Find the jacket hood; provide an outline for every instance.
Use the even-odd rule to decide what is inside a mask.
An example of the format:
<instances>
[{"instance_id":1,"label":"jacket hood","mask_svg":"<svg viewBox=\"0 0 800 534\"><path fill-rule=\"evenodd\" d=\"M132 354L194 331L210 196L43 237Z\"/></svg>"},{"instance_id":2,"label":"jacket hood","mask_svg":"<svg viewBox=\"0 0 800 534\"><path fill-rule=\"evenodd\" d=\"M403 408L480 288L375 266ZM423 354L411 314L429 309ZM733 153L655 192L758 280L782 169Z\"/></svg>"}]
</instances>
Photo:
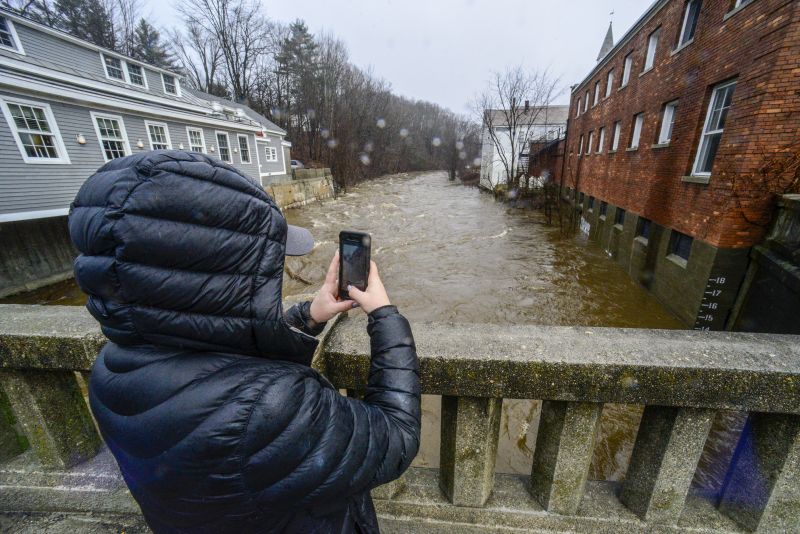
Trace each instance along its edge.
<instances>
[{"instance_id":1,"label":"jacket hood","mask_svg":"<svg viewBox=\"0 0 800 534\"><path fill-rule=\"evenodd\" d=\"M281 295L287 225L275 202L259 185L233 167L201 154L178 151L154 151L116 159L103 166L84 183L71 206L68 225L72 241L80 252L73 269L80 288L89 295L87 309L99 321L107 338L120 345L152 344L202 351L217 351L307 362L317 344L315 339L291 328L284 322Z\"/></svg>"}]
</instances>

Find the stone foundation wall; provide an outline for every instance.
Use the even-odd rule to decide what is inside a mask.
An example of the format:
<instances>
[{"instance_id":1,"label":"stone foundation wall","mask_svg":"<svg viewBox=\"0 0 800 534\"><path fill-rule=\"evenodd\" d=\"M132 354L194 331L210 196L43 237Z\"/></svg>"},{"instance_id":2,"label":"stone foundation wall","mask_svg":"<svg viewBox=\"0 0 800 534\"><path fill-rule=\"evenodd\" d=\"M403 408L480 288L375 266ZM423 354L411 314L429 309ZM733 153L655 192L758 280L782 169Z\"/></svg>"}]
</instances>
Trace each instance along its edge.
<instances>
[{"instance_id":1,"label":"stone foundation wall","mask_svg":"<svg viewBox=\"0 0 800 534\"><path fill-rule=\"evenodd\" d=\"M67 216L12 222L0 224L0 298L23 291L31 290L69 278L73 272L73 261L77 253L70 240L67 227Z\"/></svg>"},{"instance_id":2,"label":"stone foundation wall","mask_svg":"<svg viewBox=\"0 0 800 534\"><path fill-rule=\"evenodd\" d=\"M301 207L311 202L333 198L334 193L333 184L333 180L328 169L318 171L328 171L320 177L294 180L290 182L272 184L265 187L265 189L275 200L278 205L281 209L289 209Z\"/></svg>"}]
</instances>

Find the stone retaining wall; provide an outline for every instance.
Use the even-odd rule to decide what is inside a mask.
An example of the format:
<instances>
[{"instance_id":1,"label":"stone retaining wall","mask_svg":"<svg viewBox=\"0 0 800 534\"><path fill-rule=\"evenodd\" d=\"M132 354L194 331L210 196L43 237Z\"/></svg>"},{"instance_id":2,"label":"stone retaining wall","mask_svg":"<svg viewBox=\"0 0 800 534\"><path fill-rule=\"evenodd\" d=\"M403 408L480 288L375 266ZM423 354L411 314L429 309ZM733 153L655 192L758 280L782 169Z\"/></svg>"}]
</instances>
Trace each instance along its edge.
<instances>
[{"instance_id":1,"label":"stone retaining wall","mask_svg":"<svg viewBox=\"0 0 800 534\"><path fill-rule=\"evenodd\" d=\"M327 174L317 177L294 180L290 182L277 183L266 186L265 189L275 200L278 205L281 209L289 209L301 207L311 202L329 199L334 196L333 179L330 173L329 169L321 169L318 171L327 171Z\"/></svg>"}]
</instances>

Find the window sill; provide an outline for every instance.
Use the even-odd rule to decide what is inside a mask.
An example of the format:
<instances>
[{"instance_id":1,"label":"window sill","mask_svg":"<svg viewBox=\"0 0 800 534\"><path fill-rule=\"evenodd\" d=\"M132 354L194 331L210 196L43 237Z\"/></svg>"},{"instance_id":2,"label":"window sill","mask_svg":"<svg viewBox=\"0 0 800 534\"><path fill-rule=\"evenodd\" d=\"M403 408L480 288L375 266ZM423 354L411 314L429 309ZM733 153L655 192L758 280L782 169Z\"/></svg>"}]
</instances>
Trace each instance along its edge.
<instances>
[{"instance_id":1,"label":"window sill","mask_svg":"<svg viewBox=\"0 0 800 534\"><path fill-rule=\"evenodd\" d=\"M651 147L651 149L660 149L667 148L671 145L670 144L669 142L665 143L661 143L653 144Z\"/></svg>"},{"instance_id":2,"label":"window sill","mask_svg":"<svg viewBox=\"0 0 800 534\"><path fill-rule=\"evenodd\" d=\"M622 232L623 228L623 225L619 223L615 223L613 228L617 231Z\"/></svg>"},{"instance_id":3,"label":"window sill","mask_svg":"<svg viewBox=\"0 0 800 534\"><path fill-rule=\"evenodd\" d=\"M638 243L643 246L646 247L648 246L649 242L648 238L644 238L646 237L640 235L635 237L634 242Z\"/></svg>"},{"instance_id":4,"label":"window sill","mask_svg":"<svg viewBox=\"0 0 800 534\"><path fill-rule=\"evenodd\" d=\"M602 151L599 151L594 154L598 155L602 155Z\"/></svg>"},{"instance_id":5,"label":"window sill","mask_svg":"<svg viewBox=\"0 0 800 534\"><path fill-rule=\"evenodd\" d=\"M616 154L617 152L617 150L609 150L608 153L610 155Z\"/></svg>"},{"instance_id":6,"label":"window sill","mask_svg":"<svg viewBox=\"0 0 800 534\"><path fill-rule=\"evenodd\" d=\"M680 267L684 269L686 269L688 262L687 260L675 254L671 253L667 255L667 259Z\"/></svg>"},{"instance_id":7,"label":"window sill","mask_svg":"<svg viewBox=\"0 0 800 534\"><path fill-rule=\"evenodd\" d=\"M694 38L690 39L690 40L671 51L670 55L673 56L677 54L687 47L693 43L694 39Z\"/></svg>"},{"instance_id":8,"label":"window sill","mask_svg":"<svg viewBox=\"0 0 800 534\"><path fill-rule=\"evenodd\" d=\"M617 90L618 92L623 90L623 89L627 88L628 84L622 86Z\"/></svg>"},{"instance_id":9,"label":"window sill","mask_svg":"<svg viewBox=\"0 0 800 534\"><path fill-rule=\"evenodd\" d=\"M737 7L727 13L723 17L723 22L727 21L727 20L735 15L753 3L753 0L747 0Z\"/></svg>"},{"instance_id":10,"label":"window sill","mask_svg":"<svg viewBox=\"0 0 800 534\"><path fill-rule=\"evenodd\" d=\"M599 218L600 221L605 221L606 219L606 215L600 215Z\"/></svg>"},{"instance_id":11,"label":"window sill","mask_svg":"<svg viewBox=\"0 0 800 534\"><path fill-rule=\"evenodd\" d=\"M682 182L689 183L701 184L705 185L710 183L710 175L706 176L688 175L690 176L683 176L681 179Z\"/></svg>"},{"instance_id":12,"label":"window sill","mask_svg":"<svg viewBox=\"0 0 800 534\"><path fill-rule=\"evenodd\" d=\"M628 152L633 152L638 151L638 147L630 147L625 149L627 153Z\"/></svg>"},{"instance_id":13,"label":"window sill","mask_svg":"<svg viewBox=\"0 0 800 534\"><path fill-rule=\"evenodd\" d=\"M639 77L641 77L648 73L652 71L654 67L651 66L651 67L643 71L639 74Z\"/></svg>"}]
</instances>

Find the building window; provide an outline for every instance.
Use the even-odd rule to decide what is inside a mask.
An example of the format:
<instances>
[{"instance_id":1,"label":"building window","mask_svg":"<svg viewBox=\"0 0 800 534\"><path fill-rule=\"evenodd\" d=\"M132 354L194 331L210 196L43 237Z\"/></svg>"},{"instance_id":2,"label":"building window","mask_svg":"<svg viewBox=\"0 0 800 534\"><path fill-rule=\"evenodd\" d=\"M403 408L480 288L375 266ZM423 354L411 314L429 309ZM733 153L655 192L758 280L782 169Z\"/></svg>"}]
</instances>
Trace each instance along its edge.
<instances>
[{"instance_id":1,"label":"building window","mask_svg":"<svg viewBox=\"0 0 800 534\"><path fill-rule=\"evenodd\" d=\"M648 41L648 46L645 61L644 70L645 72L653 68L660 32L660 27L650 34Z\"/></svg>"},{"instance_id":2,"label":"building window","mask_svg":"<svg viewBox=\"0 0 800 534\"><path fill-rule=\"evenodd\" d=\"M591 196L590 196L588 202L588 208L589 210L593 210L595 202L595 197Z\"/></svg>"},{"instance_id":3,"label":"building window","mask_svg":"<svg viewBox=\"0 0 800 534\"><path fill-rule=\"evenodd\" d=\"M631 52L625 57L624 62L624 66L621 85L621 88L628 85L633 64L633 53Z\"/></svg>"},{"instance_id":4,"label":"building window","mask_svg":"<svg viewBox=\"0 0 800 534\"><path fill-rule=\"evenodd\" d=\"M142 87L147 87L146 81L142 67L140 65L132 64L126 61L126 67L130 83Z\"/></svg>"},{"instance_id":5,"label":"building window","mask_svg":"<svg viewBox=\"0 0 800 534\"><path fill-rule=\"evenodd\" d=\"M591 154L592 144L593 146L594 132L590 131L588 139L588 141L586 149L586 154L589 155Z\"/></svg>"},{"instance_id":6,"label":"building window","mask_svg":"<svg viewBox=\"0 0 800 534\"><path fill-rule=\"evenodd\" d=\"M678 43L679 48L686 45L693 40L695 33L699 16L701 4L701 0L688 0L684 9L684 14L682 27Z\"/></svg>"},{"instance_id":7,"label":"building window","mask_svg":"<svg viewBox=\"0 0 800 534\"><path fill-rule=\"evenodd\" d=\"M225 132L216 132L216 136L220 159L226 162L231 163L232 161L231 157L229 144L228 139L228 134Z\"/></svg>"},{"instance_id":8,"label":"building window","mask_svg":"<svg viewBox=\"0 0 800 534\"><path fill-rule=\"evenodd\" d=\"M14 135L15 140L25 163L70 163L63 141L49 105L19 100L0 100L3 105L3 113Z\"/></svg>"},{"instance_id":9,"label":"building window","mask_svg":"<svg viewBox=\"0 0 800 534\"><path fill-rule=\"evenodd\" d=\"M189 141L190 151L194 152L205 153L206 149L204 138L203 131L202 129L198 128L187 127L187 133Z\"/></svg>"},{"instance_id":10,"label":"building window","mask_svg":"<svg viewBox=\"0 0 800 534\"><path fill-rule=\"evenodd\" d=\"M178 82L174 76L163 73L161 75L163 88L164 92L168 94L179 96Z\"/></svg>"},{"instance_id":11,"label":"building window","mask_svg":"<svg viewBox=\"0 0 800 534\"><path fill-rule=\"evenodd\" d=\"M584 137L583 134L580 137L578 150L577 153L579 157L582 154L583 150Z\"/></svg>"},{"instance_id":12,"label":"building window","mask_svg":"<svg viewBox=\"0 0 800 534\"><path fill-rule=\"evenodd\" d=\"M589 91L586 91L584 105L584 112L588 111L589 107L590 93Z\"/></svg>"},{"instance_id":13,"label":"building window","mask_svg":"<svg viewBox=\"0 0 800 534\"><path fill-rule=\"evenodd\" d=\"M651 225L651 221L641 216L638 221L636 236L642 238L646 241L650 240L649 239Z\"/></svg>"},{"instance_id":14,"label":"building window","mask_svg":"<svg viewBox=\"0 0 800 534\"><path fill-rule=\"evenodd\" d=\"M668 250L669 255L673 255L686 261L688 261L690 255L693 239L694 238L674 230L671 233L670 241Z\"/></svg>"},{"instance_id":15,"label":"building window","mask_svg":"<svg viewBox=\"0 0 800 534\"><path fill-rule=\"evenodd\" d=\"M624 209L618 207L615 212L615 225L619 225L622 226L624 225L626 212Z\"/></svg>"},{"instance_id":16,"label":"building window","mask_svg":"<svg viewBox=\"0 0 800 534\"><path fill-rule=\"evenodd\" d=\"M118 116L105 115L92 112L91 114L100 145L105 161L107 162L117 158L126 156L131 154L131 152L124 126L122 118Z\"/></svg>"},{"instance_id":17,"label":"building window","mask_svg":"<svg viewBox=\"0 0 800 534\"><path fill-rule=\"evenodd\" d=\"M621 122L617 120L614 124L614 128L612 144L611 151L617 151L619 147L619 143L621 134Z\"/></svg>"},{"instance_id":18,"label":"building window","mask_svg":"<svg viewBox=\"0 0 800 534\"><path fill-rule=\"evenodd\" d=\"M171 143L167 125L164 123L156 123L145 121L145 125L147 129L151 150L158 150L171 149Z\"/></svg>"},{"instance_id":19,"label":"building window","mask_svg":"<svg viewBox=\"0 0 800 534\"><path fill-rule=\"evenodd\" d=\"M599 212L600 217L605 218L607 211L607 206L608 206L607 202L603 201L601 201L600 208L600 214Z\"/></svg>"},{"instance_id":20,"label":"building window","mask_svg":"<svg viewBox=\"0 0 800 534\"><path fill-rule=\"evenodd\" d=\"M674 124L677 105L677 101L673 101L665 105L662 117L661 126L657 143L662 145L670 143Z\"/></svg>"},{"instance_id":21,"label":"building window","mask_svg":"<svg viewBox=\"0 0 800 534\"><path fill-rule=\"evenodd\" d=\"M103 58L105 67L105 71L108 78L125 82L126 80L123 68L122 62L119 58L103 55Z\"/></svg>"},{"instance_id":22,"label":"building window","mask_svg":"<svg viewBox=\"0 0 800 534\"><path fill-rule=\"evenodd\" d=\"M245 135L237 135L238 140L240 155L240 159L242 164L250 164L251 162L249 147L248 137Z\"/></svg>"},{"instance_id":23,"label":"building window","mask_svg":"<svg viewBox=\"0 0 800 534\"><path fill-rule=\"evenodd\" d=\"M266 161L269 162L277 162L278 160L277 152L277 148L268 146L265 149Z\"/></svg>"},{"instance_id":24,"label":"building window","mask_svg":"<svg viewBox=\"0 0 800 534\"><path fill-rule=\"evenodd\" d=\"M578 97L575 104L576 104L576 112L575 116L576 118L580 116L581 105L581 101L580 97Z\"/></svg>"},{"instance_id":25,"label":"building window","mask_svg":"<svg viewBox=\"0 0 800 534\"><path fill-rule=\"evenodd\" d=\"M640 113L634 116L633 127L629 149L633 150L638 148L639 146L643 124L644 118L644 113Z\"/></svg>"},{"instance_id":26,"label":"building window","mask_svg":"<svg viewBox=\"0 0 800 534\"><path fill-rule=\"evenodd\" d=\"M604 149L605 137L605 127L601 127L599 130L599 135L597 148L597 152L598 154L602 153Z\"/></svg>"},{"instance_id":27,"label":"building window","mask_svg":"<svg viewBox=\"0 0 800 534\"><path fill-rule=\"evenodd\" d=\"M10 50L19 53L24 53L22 46L12 22L5 17L0 16L0 48Z\"/></svg>"},{"instance_id":28,"label":"building window","mask_svg":"<svg viewBox=\"0 0 800 534\"><path fill-rule=\"evenodd\" d=\"M741 7L748 4L754 0L735 0L734 9Z\"/></svg>"},{"instance_id":29,"label":"building window","mask_svg":"<svg viewBox=\"0 0 800 534\"><path fill-rule=\"evenodd\" d=\"M722 136L728 112L731 106L732 98L736 84L736 80L718 85L713 89L693 171L694 175L710 175Z\"/></svg>"},{"instance_id":30,"label":"building window","mask_svg":"<svg viewBox=\"0 0 800 534\"><path fill-rule=\"evenodd\" d=\"M595 105L595 106L599 103L600 97L600 83L598 80L595 84L594 101L593 105Z\"/></svg>"},{"instance_id":31,"label":"building window","mask_svg":"<svg viewBox=\"0 0 800 534\"><path fill-rule=\"evenodd\" d=\"M614 78L614 73L613 69L608 72L607 78L607 82L605 94L605 97L608 98L611 94L613 86Z\"/></svg>"}]
</instances>

